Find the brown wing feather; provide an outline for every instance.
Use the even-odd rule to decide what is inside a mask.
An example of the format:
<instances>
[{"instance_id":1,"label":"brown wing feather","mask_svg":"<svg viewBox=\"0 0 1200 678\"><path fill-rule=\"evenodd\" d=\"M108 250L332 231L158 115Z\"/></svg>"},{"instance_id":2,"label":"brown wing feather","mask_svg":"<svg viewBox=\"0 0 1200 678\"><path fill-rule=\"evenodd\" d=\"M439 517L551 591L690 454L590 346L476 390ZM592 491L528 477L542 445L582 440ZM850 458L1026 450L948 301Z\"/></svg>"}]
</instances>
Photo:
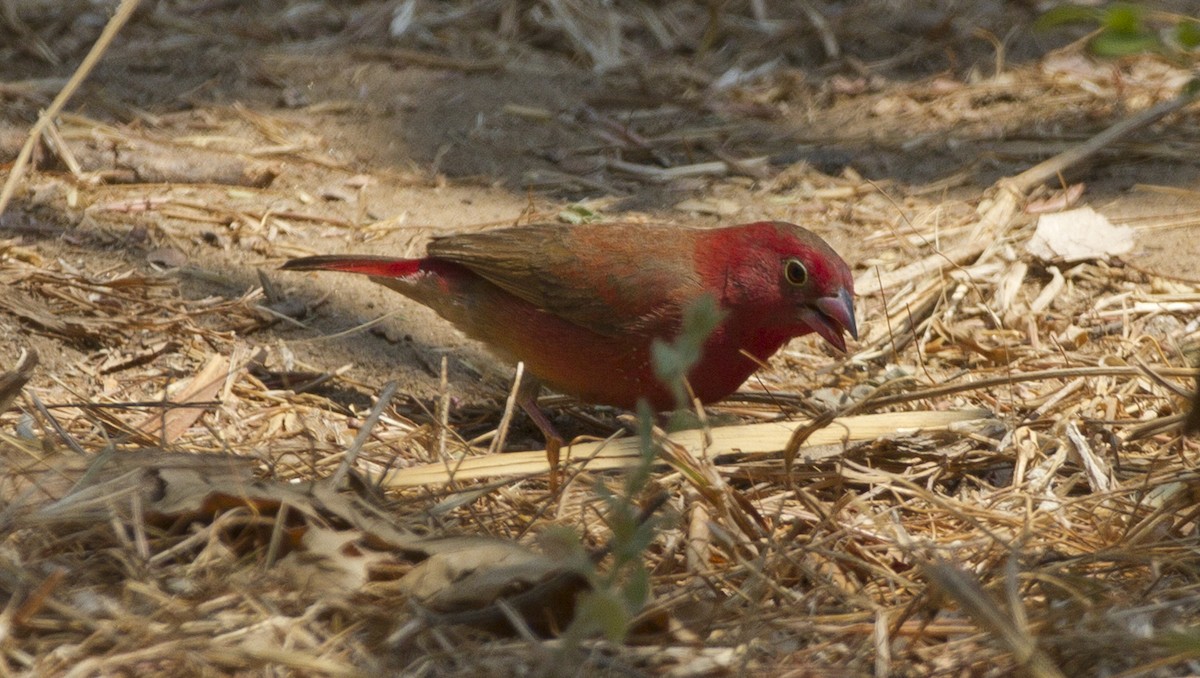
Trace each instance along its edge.
<instances>
[{"instance_id":1,"label":"brown wing feather","mask_svg":"<svg viewBox=\"0 0 1200 678\"><path fill-rule=\"evenodd\" d=\"M677 323L683 306L704 292L693 261L697 230L635 224L533 225L437 238L427 247L429 256L459 263L511 293L543 309L603 335L650 330L660 323Z\"/></svg>"}]
</instances>

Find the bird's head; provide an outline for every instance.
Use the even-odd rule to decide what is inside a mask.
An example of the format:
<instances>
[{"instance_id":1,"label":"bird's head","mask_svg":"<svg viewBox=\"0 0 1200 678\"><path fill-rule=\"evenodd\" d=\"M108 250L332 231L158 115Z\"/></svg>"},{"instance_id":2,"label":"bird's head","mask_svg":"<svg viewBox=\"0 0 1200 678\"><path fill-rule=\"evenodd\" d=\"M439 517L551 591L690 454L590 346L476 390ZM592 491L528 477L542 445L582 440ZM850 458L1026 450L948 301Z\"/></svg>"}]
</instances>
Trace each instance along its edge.
<instances>
[{"instance_id":1,"label":"bird's head","mask_svg":"<svg viewBox=\"0 0 1200 678\"><path fill-rule=\"evenodd\" d=\"M846 351L844 332L857 339L852 275L846 262L819 236L799 226L784 222L759 222L725 229L717 245L725 254L725 268L720 274L721 299L724 306L759 314L758 325L780 329L791 337L814 332L841 351Z\"/></svg>"}]
</instances>

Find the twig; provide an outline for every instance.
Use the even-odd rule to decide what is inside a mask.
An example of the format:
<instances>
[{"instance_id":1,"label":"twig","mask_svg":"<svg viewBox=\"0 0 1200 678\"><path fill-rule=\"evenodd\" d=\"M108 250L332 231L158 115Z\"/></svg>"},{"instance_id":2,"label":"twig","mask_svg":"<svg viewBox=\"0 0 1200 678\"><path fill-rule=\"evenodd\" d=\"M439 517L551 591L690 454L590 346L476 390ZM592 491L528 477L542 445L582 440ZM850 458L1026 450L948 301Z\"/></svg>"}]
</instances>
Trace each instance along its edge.
<instances>
[{"instance_id":1,"label":"twig","mask_svg":"<svg viewBox=\"0 0 1200 678\"><path fill-rule=\"evenodd\" d=\"M1184 431L1186 434L1193 435L1200 433L1200 371L1198 371L1195 380L1195 389L1192 394L1191 401L1191 406L1184 423Z\"/></svg>"},{"instance_id":2,"label":"twig","mask_svg":"<svg viewBox=\"0 0 1200 678\"><path fill-rule=\"evenodd\" d=\"M375 405L360 429L359 433L346 451L338 468L330 478L329 483L334 487L338 487L350 470L354 462L383 412L392 399L398 388L398 383L394 380L386 383Z\"/></svg>"},{"instance_id":3,"label":"twig","mask_svg":"<svg viewBox=\"0 0 1200 678\"><path fill-rule=\"evenodd\" d=\"M799 7L808 19L820 38L827 59L835 60L841 57L840 47L837 38L828 21L809 1L805 0L799 3Z\"/></svg>"},{"instance_id":4,"label":"twig","mask_svg":"<svg viewBox=\"0 0 1200 678\"><path fill-rule=\"evenodd\" d=\"M81 446L50 413L46 407L35 394L29 392L29 397L34 405L51 427L67 445L71 450L82 456L88 456L88 453Z\"/></svg>"},{"instance_id":5,"label":"twig","mask_svg":"<svg viewBox=\"0 0 1200 678\"><path fill-rule=\"evenodd\" d=\"M1141 368L1120 366L1099 366L1092 367L1052 369L986 378L960 384L946 384L917 391L912 391L876 399L869 404L875 408L899 404L924 399L1018 383L1079 377L1118 376L1131 376L1144 374ZM1156 373L1160 376L1186 377L1200 374L1196 369L1186 368L1162 368Z\"/></svg>"},{"instance_id":6,"label":"twig","mask_svg":"<svg viewBox=\"0 0 1200 678\"><path fill-rule=\"evenodd\" d=\"M1084 142L1030 168L1010 179L999 182L1014 190L1024 193L1044 182L1054 178L1072 166L1082 161L1123 137L1137 130L1150 125L1169 114L1181 109L1196 100L1196 94L1186 87L1178 96L1171 100L1164 102L1117 122Z\"/></svg>"},{"instance_id":7,"label":"twig","mask_svg":"<svg viewBox=\"0 0 1200 678\"><path fill-rule=\"evenodd\" d=\"M665 183L676 179L700 176L723 176L729 173L730 169L729 164L723 161L712 161L666 168L662 168L614 159L609 159L605 162L609 168L646 179L652 181Z\"/></svg>"},{"instance_id":8,"label":"twig","mask_svg":"<svg viewBox=\"0 0 1200 678\"><path fill-rule=\"evenodd\" d=\"M506 402L504 411L496 433L489 447L489 455L502 451L511 423L516 403L519 397L524 376L524 362L517 362L513 384Z\"/></svg>"},{"instance_id":9,"label":"twig","mask_svg":"<svg viewBox=\"0 0 1200 678\"><path fill-rule=\"evenodd\" d=\"M985 242L984 234L997 229L1007 223L1017 211L1017 205L1031 189L1055 177L1128 134L1147 126L1195 101L1196 94L1186 87L1176 98L1159 104L1137 114L1119 121L1084 142L1058 154L1012 177L996 182L997 198L983 210L983 215L967 242Z\"/></svg>"},{"instance_id":10,"label":"twig","mask_svg":"<svg viewBox=\"0 0 1200 678\"><path fill-rule=\"evenodd\" d=\"M449 413L451 401L449 389L448 374L448 359L444 354L440 360L439 383L439 397L437 403L436 417L438 426L437 459L444 462L447 458L447 436L449 429Z\"/></svg>"},{"instance_id":11,"label":"twig","mask_svg":"<svg viewBox=\"0 0 1200 678\"><path fill-rule=\"evenodd\" d=\"M395 48L382 49L378 48L361 48L353 50L353 54L361 59L382 60L404 65L412 65L441 70L455 70L467 73L503 71L507 62L503 59L494 59L476 60L456 58L413 49Z\"/></svg>"},{"instance_id":12,"label":"twig","mask_svg":"<svg viewBox=\"0 0 1200 678\"><path fill-rule=\"evenodd\" d=\"M1019 626L1010 614L1005 612L998 602L989 594L973 576L956 565L940 560L923 565L922 569L930 582L959 604L963 611L982 629L1000 641L1013 653L1015 662L1031 675L1040 678L1065 678L1063 674L1044 652L1037 647L1036 639L1026 629Z\"/></svg>"},{"instance_id":13,"label":"twig","mask_svg":"<svg viewBox=\"0 0 1200 678\"><path fill-rule=\"evenodd\" d=\"M6 411L21 391L26 383L32 378L34 370L37 366L39 361L39 355L34 349L27 350L23 349L12 371L0 373L0 413Z\"/></svg>"},{"instance_id":14,"label":"twig","mask_svg":"<svg viewBox=\"0 0 1200 678\"><path fill-rule=\"evenodd\" d=\"M63 88L34 124L25 143L12 166L8 177L0 193L0 214L4 213L16 189L17 184L23 177L37 142L56 117L61 113L67 102L91 72L120 30L132 15L140 0L123 0L84 59Z\"/></svg>"}]
</instances>

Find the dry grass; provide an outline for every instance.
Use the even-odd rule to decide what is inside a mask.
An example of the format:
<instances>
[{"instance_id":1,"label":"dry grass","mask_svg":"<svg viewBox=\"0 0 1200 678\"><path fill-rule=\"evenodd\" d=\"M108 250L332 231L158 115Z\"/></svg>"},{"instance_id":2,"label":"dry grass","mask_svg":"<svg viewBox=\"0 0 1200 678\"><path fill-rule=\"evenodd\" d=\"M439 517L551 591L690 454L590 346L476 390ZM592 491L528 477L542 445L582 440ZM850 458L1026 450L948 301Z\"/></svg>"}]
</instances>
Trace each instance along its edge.
<instances>
[{"instance_id":1,"label":"dry grass","mask_svg":"<svg viewBox=\"0 0 1200 678\"><path fill-rule=\"evenodd\" d=\"M1040 188L1046 177L1007 193L1008 181L953 201L945 194L971 176L915 187L881 186L850 171L832 177L800 163L781 172L755 160L752 143L664 167L651 161L677 156L679 136L615 135L604 118L554 118L546 124L588 127L606 148L634 149L644 160L611 164L602 178L563 171L554 181L607 187L709 177L708 191L685 209L720 214L730 203L752 202L784 215L805 214L818 229L840 222L862 234L857 259L862 335L854 354L836 358L804 351L801 343L775 358L786 373L810 375L811 383L774 379L753 386L712 413L756 424L658 441L659 460L638 500L666 493L651 545L640 554L651 579L650 601L631 626L627 642L539 638L541 613L528 613L522 602L566 607L582 585L561 562L580 552L551 528L570 528L605 571L614 559L595 550L612 541L612 518L598 485L621 491L629 441L578 447L559 484L549 484L536 454L488 455L492 429L472 440L462 440L476 413L452 412L448 395L426 410L418 400L367 402L382 383L353 383L341 368L300 364L290 349L311 303L264 274L250 292L199 297L184 292L197 278L218 290L227 281L177 263L191 224L233 224L223 245L271 265L322 240L370 241L404 229L398 223L342 214L337 201L325 203L226 186L100 182L108 167L76 167L77 178L34 173L25 179L26 203L67 214L81 205L89 220L71 230L33 219L32 210L5 216L12 240L0 240L0 314L47 345L86 359L45 374L45 365L0 375L0 675L1071 675L1169 676L1198 671L1200 628L1200 451L1179 427L1194 377L1200 287L1102 259L1068 264L1040 261L1025 251L1038 212L1080 201L1080 191ZM997 139L1065 109L1080 118L1108 113L1114 89L1134 114L1171 99L1187 69L1162 59L1139 57L1118 69L1090 66L1076 48L1018 68L998 62L996 78L934 78L887 88L841 122L848 139L874 125L872 139L885 148L904 144L924 126ZM82 157L91 138L148 151L139 162L176 149L205 148L212 173L186 181L274 171L264 160L309 166L323 182L354 188L358 176L270 115L229 108L209 113L238 133L151 140L80 116L58 120L55 133ZM556 48L613 70L653 43L701 42L680 16L698 10L665 2L664 9L635 6L650 36L622 29L639 17L616 12L590 27L574 1L546 2L541 14L521 15L555 37ZM163 245L147 257L154 267L72 260L16 238L21 233L140 245L150 228ZM1194 154L1198 120L1193 106L1169 118L1173 139L1106 140L1095 152L1148 157ZM795 75L772 71L745 82L730 77L716 105L753 107L786 94ZM423 20L467 36L481 12ZM1168 214L1134 223L1140 230L1195 224L1195 215ZM801 412L840 410L846 417L814 433ZM752 14L711 19L733 32L763 30ZM854 417L889 412L887 431L862 434ZM480 55L450 50L438 68L477 66ZM546 120L547 111L516 106L509 113ZM478 416L494 427L501 421L499 405ZM875 86L843 80L824 92ZM992 152L1023 154L1011 138ZM437 178L386 177L436 186ZM819 26L827 52L838 41Z\"/></svg>"}]
</instances>

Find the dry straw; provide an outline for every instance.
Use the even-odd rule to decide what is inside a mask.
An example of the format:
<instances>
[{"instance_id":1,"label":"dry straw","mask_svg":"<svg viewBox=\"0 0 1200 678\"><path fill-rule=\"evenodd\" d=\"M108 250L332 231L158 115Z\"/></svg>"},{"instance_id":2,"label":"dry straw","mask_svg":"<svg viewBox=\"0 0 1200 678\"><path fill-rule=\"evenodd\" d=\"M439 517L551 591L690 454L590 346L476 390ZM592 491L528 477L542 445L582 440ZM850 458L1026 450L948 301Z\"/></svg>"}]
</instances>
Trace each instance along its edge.
<instances>
[{"instance_id":1,"label":"dry straw","mask_svg":"<svg viewBox=\"0 0 1200 678\"><path fill-rule=\"evenodd\" d=\"M775 369L719 408L706 431L655 437L662 448L646 494L668 497L644 561L650 577L650 603L630 625L631 642L543 640L538 634L568 620L529 612L516 589L557 605L586 586L561 564L580 553L605 554L614 533L597 485L618 491L639 447L594 410L548 398L542 405L573 416L606 440L577 440L563 454L562 483L550 488L544 452L491 453L487 442L519 439L499 407L456 406L446 377L436 404L408 398L341 366L307 365L293 352L308 310L326 301L272 277L193 267L182 254L197 228L212 228L215 243L270 266L324 239L384 238L404 249L429 233L254 183L281 167L302 166L351 193L366 183L283 117L236 107L209 111L222 133L161 138L60 113L68 88L29 137L73 156L83 182L13 168L6 186L55 187L87 207L87 229L6 219L44 237L132 242L148 227L164 246L148 254L152 273L110 257L53 257L36 241L0 240L0 313L42 349L0 372L0 675L481 675L523 675L569 665L586 674L759 675L1178 675L1191 670L1200 648L1196 450L1178 426L1197 373L1188 357L1200 296L1195 286L1101 260L1069 264L1034 260L1024 249L1037 210L1081 199L1055 177L1114 149L1162 158L1180 151L1164 141L1121 142L1164 119L1185 138L1198 138L1190 99L1106 69L1064 71L1080 47L1017 67L998 56L995 77L894 83L830 124L817 119L796 135L870 139L897 149L952 122L965 137L999 125L1015 130L1066 106L1081 114L1105 110L1116 90L1145 104L1109 129L1022 173L959 201L971 171L911 190L845 173L832 177L802 163L768 172L761 146L731 123L706 117L712 105L759 112L805 87L783 68L629 66L645 53L686 45L718 61L721 35L771 46L771 7L752 2L745 16L689 3L619 4L589 24L586 3L561 0L520 12L521 3L446 4L408 28L424 36L527 36L599 69L643 68L641 76L711 96L627 108L621 123L586 107L570 115L517 100L500 113L570 134L588 169L566 163L532 183L621 193L645 183L705 179L706 194L686 204L690 212L803 216L824 233L846 223L863 236L858 281L864 336L851 357L817 355L801 342L775 360ZM88 144L100 139L153 155L201 147L227 160L215 174L118 185L101 183L108 168L89 166ZM363 56L479 74L504 67L494 54L404 48ZM801 3L825 54L846 52L816 3ZM439 186L439 176L373 175L387 189ZM828 98L870 89L870 64L862 80L829 78ZM1139 230L1195 224L1195 211L1136 223ZM1187 70L1146 57L1125 69ZM500 635L448 622L485 617ZM563 542L550 527L568 527L585 547ZM997 153L1022 154L1016 142L997 142ZM695 124L661 125L683 110Z\"/></svg>"}]
</instances>

